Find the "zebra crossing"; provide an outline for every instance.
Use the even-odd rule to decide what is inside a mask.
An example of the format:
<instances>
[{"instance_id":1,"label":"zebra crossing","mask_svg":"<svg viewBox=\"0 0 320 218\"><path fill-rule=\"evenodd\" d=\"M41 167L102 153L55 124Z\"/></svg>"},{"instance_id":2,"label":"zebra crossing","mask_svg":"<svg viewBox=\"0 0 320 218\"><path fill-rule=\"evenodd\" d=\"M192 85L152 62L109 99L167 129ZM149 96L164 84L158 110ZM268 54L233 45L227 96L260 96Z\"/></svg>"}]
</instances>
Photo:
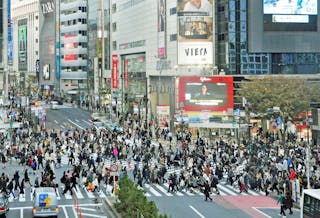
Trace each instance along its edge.
<instances>
[{"instance_id":1,"label":"zebra crossing","mask_svg":"<svg viewBox=\"0 0 320 218\"><path fill-rule=\"evenodd\" d=\"M204 196L204 194L198 189L193 190L195 191L191 191L187 189L183 189L178 191L173 192L168 192L169 184L165 183L160 185L158 184L144 184L144 185L143 189L146 191L145 194L146 197L170 197L177 196L175 197L195 196ZM233 186L226 184L218 184L218 187L220 194L218 195L223 196L261 196L266 194L262 191L257 191L248 189L248 192L242 192L240 193L239 189L237 186ZM214 189L212 193L209 195L214 196L218 196Z\"/></svg>"},{"instance_id":2,"label":"zebra crossing","mask_svg":"<svg viewBox=\"0 0 320 218\"><path fill-rule=\"evenodd\" d=\"M67 193L63 194L63 189L59 188L56 189L57 200L69 200L74 199L75 196L78 199L88 199L105 198L111 195L112 194L105 189L107 188L101 188L100 191L91 192L89 191L85 188L83 188L78 185L75 186L77 187L72 189L73 193L73 195L71 195L69 191ZM24 194L15 193L15 199L11 193L8 198L9 202L29 202L33 200L33 189L28 188L24 189Z\"/></svg>"}]
</instances>

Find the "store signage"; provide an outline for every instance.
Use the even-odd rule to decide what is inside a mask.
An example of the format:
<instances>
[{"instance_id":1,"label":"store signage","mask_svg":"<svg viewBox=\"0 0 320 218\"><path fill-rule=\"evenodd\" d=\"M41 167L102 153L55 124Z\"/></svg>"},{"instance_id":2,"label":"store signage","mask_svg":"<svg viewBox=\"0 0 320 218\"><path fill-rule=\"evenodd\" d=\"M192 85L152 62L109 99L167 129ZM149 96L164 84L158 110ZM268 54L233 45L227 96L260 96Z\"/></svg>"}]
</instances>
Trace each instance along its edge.
<instances>
[{"instance_id":1,"label":"store signage","mask_svg":"<svg viewBox=\"0 0 320 218\"><path fill-rule=\"evenodd\" d=\"M112 56L112 88L113 88L117 89L118 87L118 55L114 54Z\"/></svg>"},{"instance_id":2,"label":"store signage","mask_svg":"<svg viewBox=\"0 0 320 218\"><path fill-rule=\"evenodd\" d=\"M43 14L46 14L54 12L55 6L53 1L48 1L50 2L42 3L41 5L41 9Z\"/></svg>"},{"instance_id":3,"label":"store signage","mask_svg":"<svg viewBox=\"0 0 320 218\"><path fill-rule=\"evenodd\" d=\"M124 65L124 88L127 89L129 88L129 83L128 85L129 81L128 83L129 78L128 73L128 60L125 60Z\"/></svg>"}]
</instances>

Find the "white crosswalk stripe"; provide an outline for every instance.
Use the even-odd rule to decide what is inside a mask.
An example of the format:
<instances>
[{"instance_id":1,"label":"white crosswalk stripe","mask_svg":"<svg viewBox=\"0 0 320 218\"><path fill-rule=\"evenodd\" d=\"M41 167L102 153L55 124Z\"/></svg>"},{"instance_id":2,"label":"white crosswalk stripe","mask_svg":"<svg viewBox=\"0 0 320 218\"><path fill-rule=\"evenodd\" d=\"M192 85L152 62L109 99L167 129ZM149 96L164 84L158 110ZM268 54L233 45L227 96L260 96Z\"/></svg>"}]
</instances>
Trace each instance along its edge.
<instances>
[{"instance_id":1,"label":"white crosswalk stripe","mask_svg":"<svg viewBox=\"0 0 320 218\"><path fill-rule=\"evenodd\" d=\"M82 188L77 185L77 189L73 188L72 191L73 191L73 195L72 196L68 190L67 193L63 194L63 189L60 188L56 190L57 200L70 200L74 198L79 199L86 199L91 198L89 199L98 198L104 198L108 196L109 195L106 190L107 189L101 189L100 191L92 192L88 191L86 188ZM12 194L8 197L9 202L25 202L32 201L32 193L31 193L29 188L25 189L25 194L23 195L16 192L15 195L16 198L13 198ZM156 191L153 192L155 193L145 195L149 197L152 196L156 196L160 197L162 195ZM30 194L28 193L26 192L30 192Z\"/></svg>"},{"instance_id":2,"label":"white crosswalk stripe","mask_svg":"<svg viewBox=\"0 0 320 218\"><path fill-rule=\"evenodd\" d=\"M145 196L150 197L171 197L176 196L180 197L187 196L193 197L191 196L201 196L205 195L198 189L195 189L192 191L188 189L184 189L179 191L171 192L167 192L168 188L168 184L165 183L160 185L158 184L146 184L145 183L144 188L146 191ZM260 192L248 189L248 192L243 193L245 192L240 193L240 191L235 187L231 186L227 184L218 184L218 189L220 193L219 195L217 194L215 189L213 189L212 193L209 195L214 196L225 196L229 195L234 196L259 196L266 195L262 192L261 194Z\"/></svg>"}]
</instances>

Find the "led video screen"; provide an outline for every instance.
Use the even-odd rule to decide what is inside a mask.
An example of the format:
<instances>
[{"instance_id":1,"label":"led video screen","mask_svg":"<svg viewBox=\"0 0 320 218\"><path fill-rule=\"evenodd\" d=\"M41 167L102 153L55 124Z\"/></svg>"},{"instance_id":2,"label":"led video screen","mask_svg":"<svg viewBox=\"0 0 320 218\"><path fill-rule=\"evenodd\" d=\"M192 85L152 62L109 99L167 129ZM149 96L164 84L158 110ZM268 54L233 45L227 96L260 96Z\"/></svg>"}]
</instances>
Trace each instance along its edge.
<instances>
[{"instance_id":1,"label":"led video screen","mask_svg":"<svg viewBox=\"0 0 320 218\"><path fill-rule=\"evenodd\" d=\"M179 84L180 102L183 102L185 111L192 110L196 111L207 110L216 111L225 110L228 108L233 108L233 77L208 77L181 77L179 80Z\"/></svg>"},{"instance_id":2,"label":"led video screen","mask_svg":"<svg viewBox=\"0 0 320 218\"><path fill-rule=\"evenodd\" d=\"M263 3L263 22L265 31L317 31L317 14L318 10L317 5L317 0L264 0Z\"/></svg>"}]
</instances>

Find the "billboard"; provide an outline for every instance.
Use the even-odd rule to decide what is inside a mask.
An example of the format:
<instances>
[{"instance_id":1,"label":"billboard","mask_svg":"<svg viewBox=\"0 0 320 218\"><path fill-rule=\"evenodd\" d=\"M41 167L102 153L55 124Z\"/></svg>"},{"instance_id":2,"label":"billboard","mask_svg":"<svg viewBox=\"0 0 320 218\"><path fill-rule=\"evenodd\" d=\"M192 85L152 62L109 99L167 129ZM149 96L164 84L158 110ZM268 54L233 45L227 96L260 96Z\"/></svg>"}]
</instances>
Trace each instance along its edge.
<instances>
[{"instance_id":1,"label":"billboard","mask_svg":"<svg viewBox=\"0 0 320 218\"><path fill-rule=\"evenodd\" d=\"M165 58L166 56L166 0L158 0L158 58Z\"/></svg>"},{"instance_id":2,"label":"billboard","mask_svg":"<svg viewBox=\"0 0 320 218\"><path fill-rule=\"evenodd\" d=\"M183 110L188 111L226 111L231 108L233 108L233 77L227 76L222 77L220 76L198 76L196 77L180 77L179 80L178 90L179 106L183 105Z\"/></svg>"},{"instance_id":3,"label":"billboard","mask_svg":"<svg viewBox=\"0 0 320 218\"><path fill-rule=\"evenodd\" d=\"M298 1L290 0L264 0L263 5L263 12L264 14L268 14L297 15L317 15L318 10L317 9L317 0L296 0Z\"/></svg>"},{"instance_id":4,"label":"billboard","mask_svg":"<svg viewBox=\"0 0 320 218\"><path fill-rule=\"evenodd\" d=\"M213 64L213 12L212 1L205 0L187 1L178 0L178 65L190 65L209 64Z\"/></svg>"},{"instance_id":5,"label":"billboard","mask_svg":"<svg viewBox=\"0 0 320 218\"><path fill-rule=\"evenodd\" d=\"M27 19L23 19L18 21L18 58L19 70L26 70L27 68Z\"/></svg>"},{"instance_id":6,"label":"billboard","mask_svg":"<svg viewBox=\"0 0 320 218\"><path fill-rule=\"evenodd\" d=\"M11 0L8 0L8 10L7 15L8 15L7 19L8 25L8 64L10 64L11 66L13 59L13 47L12 34L12 30L11 13Z\"/></svg>"},{"instance_id":7,"label":"billboard","mask_svg":"<svg viewBox=\"0 0 320 218\"><path fill-rule=\"evenodd\" d=\"M50 64L44 64L43 67L43 73L42 71L43 79L46 80L50 80Z\"/></svg>"},{"instance_id":8,"label":"billboard","mask_svg":"<svg viewBox=\"0 0 320 218\"><path fill-rule=\"evenodd\" d=\"M263 23L265 31L317 31L317 12L318 14L317 0L299 0L295 1L291 0L263 0L263 11L264 21Z\"/></svg>"}]
</instances>

